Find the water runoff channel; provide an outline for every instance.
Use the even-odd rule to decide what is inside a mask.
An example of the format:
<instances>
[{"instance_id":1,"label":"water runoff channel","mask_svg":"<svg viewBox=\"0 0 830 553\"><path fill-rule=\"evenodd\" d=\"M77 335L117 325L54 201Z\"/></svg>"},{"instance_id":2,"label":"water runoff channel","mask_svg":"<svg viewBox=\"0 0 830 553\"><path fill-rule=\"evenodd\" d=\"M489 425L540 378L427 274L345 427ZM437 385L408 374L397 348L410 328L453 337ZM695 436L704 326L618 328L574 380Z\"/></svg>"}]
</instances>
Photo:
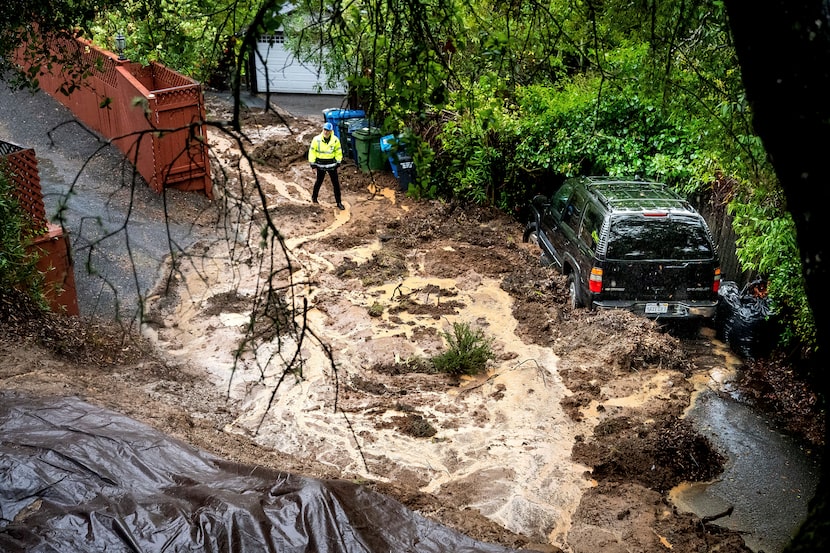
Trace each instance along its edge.
<instances>
[{"instance_id":1,"label":"water runoff channel","mask_svg":"<svg viewBox=\"0 0 830 553\"><path fill-rule=\"evenodd\" d=\"M713 369L698 381L698 391L685 415L726 459L724 472L713 482L682 484L671 490L670 497L679 511L694 513L702 518L729 513L716 519L713 523L741 533L748 548L758 553L781 553L807 515L809 501L815 493L820 473L819 455L797 439L775 427L766 416L746 402L732 386L742 361L723 347L723 353L727 367Z\"/></svg>"}]
</instances>

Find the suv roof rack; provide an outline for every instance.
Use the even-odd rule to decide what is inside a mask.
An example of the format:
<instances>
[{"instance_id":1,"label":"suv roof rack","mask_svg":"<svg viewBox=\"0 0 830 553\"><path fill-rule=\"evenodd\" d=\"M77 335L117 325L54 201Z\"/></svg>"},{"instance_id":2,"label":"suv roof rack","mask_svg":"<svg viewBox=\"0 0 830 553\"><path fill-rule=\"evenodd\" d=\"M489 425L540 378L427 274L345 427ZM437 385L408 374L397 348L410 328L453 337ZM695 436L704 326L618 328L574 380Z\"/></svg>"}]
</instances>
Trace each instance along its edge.
<instances>
[{"instance_id":1,"label":"suv roof rack","mask_svg":"<svg viewBox=\"0 0 830 553\"><path fill-rule=\"evenodd\" d=\"M613 209L624 210L663 209L667 210L676 209L687 211L692 209L691 204L677 194L664 183L640 180L636 178L600 177L585 177L587 188L595 193L598 200L606 206Z\"/></svg>"}]
</instances>

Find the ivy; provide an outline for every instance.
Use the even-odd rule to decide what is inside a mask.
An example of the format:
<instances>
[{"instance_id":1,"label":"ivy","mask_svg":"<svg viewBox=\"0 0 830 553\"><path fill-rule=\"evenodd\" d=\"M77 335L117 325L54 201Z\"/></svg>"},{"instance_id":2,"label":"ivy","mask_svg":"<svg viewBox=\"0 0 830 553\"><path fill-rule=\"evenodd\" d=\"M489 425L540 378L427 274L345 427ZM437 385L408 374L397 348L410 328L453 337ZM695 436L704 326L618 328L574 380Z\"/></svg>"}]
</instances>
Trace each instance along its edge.
<instances>
[{"instance_id":1,"label":"ivy","mask_svg":"<svg viewBox=\"0 0 830 553\"><path fill-rule=\"evenodd\" d=\"M28 251L27 246L37 231L14 195L11 182L0 165L0 289L8 290L12 289L24 292L45 310L47 305L42 289L44 279L37 269L37 256Z\"/></svg>"}]
</instances>

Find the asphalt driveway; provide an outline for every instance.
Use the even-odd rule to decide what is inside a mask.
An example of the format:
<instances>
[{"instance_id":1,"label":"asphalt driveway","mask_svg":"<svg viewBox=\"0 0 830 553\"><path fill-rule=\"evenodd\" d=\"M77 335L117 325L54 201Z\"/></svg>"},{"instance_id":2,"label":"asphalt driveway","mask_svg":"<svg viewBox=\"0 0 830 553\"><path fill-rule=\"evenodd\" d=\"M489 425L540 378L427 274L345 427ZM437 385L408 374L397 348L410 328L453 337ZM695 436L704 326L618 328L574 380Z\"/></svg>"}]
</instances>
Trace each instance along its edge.
<instances>
[{"instance_id":1,"label":"asphalt driveway","mask_svg":"<svg viewBox=\"0 0 830 553\"><path fill-rule=\"evenodd\" d=\"M118 149L74 119L72 113L45 92L13 91L0 79L0 140L35 150L47 214L51 221L62 225L68 230L73 251L79 307L82 315L133 320L138 312L139 300L157 283L169 254L186 250L197 241L212 236L216 217L209 200L199 193L167 190L164 197L153 192L133 169ZM343 96L291 94L271 94L269 101L295 116L323 118L323 109L344 106ZM266 96L243 93L242 100L244 106L261 108L265 106ZM204 95L232 102L231 93L211 91Z\"/></svg>"},{"instance_id":2,"label":"asphalt driveway","mask_svg":"<svg viewBox=\"0 0 830 553\"><path fill-rule=\"evenodd\" d=\"M44 92L13 91L0 80L0 139L35 151L47 215L51 221L62 225L68 230L72 247L79 307L82 315L133 320L137 312L140 297L155 285L165 260L171 252L185 249L210 234L210 221L198 219L210 210L210 201L202 194L167 191L166 198L153 192L135 172L119 150L75 120L70 111Z\"/></svg>"}]
</instances>

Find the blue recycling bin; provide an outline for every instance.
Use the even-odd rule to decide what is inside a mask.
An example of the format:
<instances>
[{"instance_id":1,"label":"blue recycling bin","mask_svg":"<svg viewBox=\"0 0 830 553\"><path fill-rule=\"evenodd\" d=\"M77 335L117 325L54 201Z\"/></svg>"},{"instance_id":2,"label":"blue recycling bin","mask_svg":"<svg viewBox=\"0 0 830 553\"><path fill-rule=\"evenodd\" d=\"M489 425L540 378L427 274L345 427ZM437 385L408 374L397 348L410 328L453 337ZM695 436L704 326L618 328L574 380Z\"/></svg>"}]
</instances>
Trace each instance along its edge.
<instances>
[{"instance_id":1,"label":"blue recycling bin","mask_svg":"<svg viewBox=\"0 0 830 553\"><path fill-rule=\"evenodd\" d=\"M413 180L414 172L414 163L412 157L408 154L400 141L398 136L391 134L380 138L380 149L387 154L388 160L394 176L399 182L399 186L402 191L408 190L410 184Z\"/></svg>"},{"instance_id":2,"label":"blue recycling bin","mask_svg":"<svg viewBox=\"0 0 830 553\"><path fill-rule=\"evenodd\" d=\"M334 128L333 132L342 142L343 138L340 133L340 121L347 119L365 117L365 110L351 110L336 108L327 108L323 110L324 121L332 124Z\"/></svg>"},{"instance_id":3,"label":"blue recycling bin","mask_svg":"<svg viewBox=\"0 0 830 553\"><path fill-rule=\"evenodd\" d=\"M394 176L398 179L398 162L397 157L398 152L403 153L403 150L399 150L399 146L398 137L394 133L380 137L380 147L381 151L385 152L387 156Z\"/></svg>"}]
</instances>

